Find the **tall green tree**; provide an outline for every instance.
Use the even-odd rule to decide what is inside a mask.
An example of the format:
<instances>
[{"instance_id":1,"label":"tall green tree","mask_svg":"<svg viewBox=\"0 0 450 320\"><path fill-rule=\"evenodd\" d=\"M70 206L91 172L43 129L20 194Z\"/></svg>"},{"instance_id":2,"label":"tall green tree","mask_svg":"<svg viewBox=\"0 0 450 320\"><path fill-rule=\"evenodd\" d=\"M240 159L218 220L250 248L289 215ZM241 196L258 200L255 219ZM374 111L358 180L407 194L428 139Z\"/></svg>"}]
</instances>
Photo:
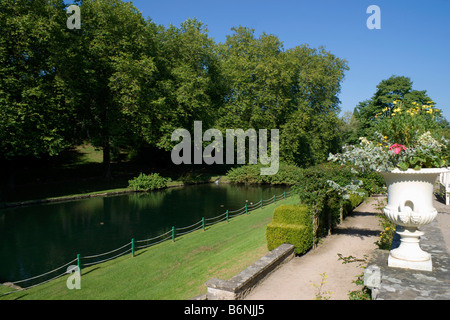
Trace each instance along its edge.
<instances>
[{"instance_id":1,"label":"tall green tree","mask_svg":"<svg viewBox=\"0 0 450 320\"><path fill-rule=\"evenodd\" d=\"M104 177L111 177L111 146L122 146L128 144L139 130L141 106L147 101L147 88L151 87L155 66L152 56L148 54L148 33L151 29L139 11L130 3L117 0L84 0L79 2L81 10L81 29L73 31L71 35L72 45L67 49L67 53L62 59L67 66L64 80L70 83L71 93L75 100L78 135L83 138L88 139L96 146L101 147L103 151Z\"/></svg>"},{"instance_id":2,"label":"tall green tree","mask_svg":"<svg viewBox=\"0 0 450 320\"><path fill-rule=\"evenodd\" d=\"M302 166L320 163L326 160L328 153L336 151L340 145L340 133L338 129L339 122L338 115L340 102L338 98L345 72L348 68L346 61L335 56L323 48L315 49L304 45L289 49L286 53L288 62L285 67L290 72L289 90L291 105L290 110L294 110L281 128L281 142L280 151L286 161L295 163Z\"/></svg>"},{"instance_id":3,"label":"tall green tree","mask_svg":"<svg viewBox=\"0 0 450 320\"><path fill-rule=\"evenodd\" d=\"M289 85L289 71L286 66L282 43L276 36L263 33L259 38L254 37L254 29L240 27L232 28L233 34L227 37L226 42L221 45L220 55L222 62L223 73L227 83L225 102L220 111L219 127L256 128L277 128L286 121L286 118L292 110L288 110L290 106Z\"/></svg>"},{"instance_id":4,"label":"tall green tree","mask_svg":"<svg viewBox=\"0 0 450 320\"><path fill-rule=\"evenodd\" d=\"M256 38L253 29L242 27L232 28L233 32L221 46L220 54L227 86L227 92L224 104L220 111L220 117L217 122L219 127L230 127L264 129L280 129L280 156L285 161L302 165L317 163L325 160L328 152L336 149L339 144L339 136L336 126L338 121L339 103L338 95L345 70L348 69L346 61L338 58L321 48L313 49L305 45L284 51L282 42L275 36L263 33Z\"/></svg>"},{"instance_id":5,"label":"tall green tree","mask_svg":"<svg viewBox=\"0 0 450 320\"><path fill-rule=\"evenodd\" d=\"M11 186L13 185L12 166L18 157L37 157L57 154L70 144L71 130L70 118L72 114L70 99L66 95L66 88L55 57L61 54L60 48L64 46L63 37L63 31L66 25L65 4L61 1L38 0L34 1L18 0L1 0L0 5L0 28L1 32L0 43L0 160L6 160Z\"/></svg>"},{"instance_id":6,"label":"tall green tree","mask_svg":"<svg viewBox=\"0 0 450 320\"><path fill-rule=\"evenodd\" d=\"M171 141L171 135L174 130L181 128L192 130L195 120L201 120L205 128L212 127L217 116L217 110L223 102L224 82L222 78L217 51L217 46L213 39L208 36L208 29L204 24L195 19L189 19L177 27L171 24L168 28L158 26L156 36L156 51L155 62L157 66L155 85L152 90L154 98L148 107L158 111L146 127L147 132L144 136L147 142L167 151L175 144Z\"/></svg>"}]
</instances>

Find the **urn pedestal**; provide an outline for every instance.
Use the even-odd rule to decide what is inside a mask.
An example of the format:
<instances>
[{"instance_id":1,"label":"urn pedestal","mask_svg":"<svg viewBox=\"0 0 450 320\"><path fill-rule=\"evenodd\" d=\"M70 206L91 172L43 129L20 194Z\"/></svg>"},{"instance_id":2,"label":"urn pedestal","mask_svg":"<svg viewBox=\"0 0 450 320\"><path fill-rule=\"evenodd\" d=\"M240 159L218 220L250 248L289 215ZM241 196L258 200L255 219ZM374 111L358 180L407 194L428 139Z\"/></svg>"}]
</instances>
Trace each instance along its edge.
<instances>
[{"instance_id":1,"label":"urn pedestal","mask_svg":"<svg viewBox=\"0 0 450 320\"><path fill-rule=\"evenodd\" d=\"M387 186L388 196L388 202L384 209L384 213L389 220L397 225L397 233L400 237L400 244L397 248L391 249L388 260L388 266L393 267L432 271L432 262L431 255L420 248L420 237L425 234L419 230L419 227L430 223L437 216L437 212L433 205L433 188L436 180L440 173L449 171L444 168L424 168L426 169L416 170L410 169L403 171L396 169L390 172L386 172L382 173Z\"/></svg>"}]
</instances>

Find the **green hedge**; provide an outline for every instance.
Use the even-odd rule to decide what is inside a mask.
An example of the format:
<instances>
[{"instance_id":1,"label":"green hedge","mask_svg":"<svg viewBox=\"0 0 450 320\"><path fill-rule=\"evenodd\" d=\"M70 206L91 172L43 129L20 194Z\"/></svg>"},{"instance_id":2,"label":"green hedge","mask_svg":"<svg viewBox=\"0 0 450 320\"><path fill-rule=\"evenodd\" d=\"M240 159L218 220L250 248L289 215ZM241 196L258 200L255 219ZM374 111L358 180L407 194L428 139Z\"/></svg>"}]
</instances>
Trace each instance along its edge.
<instances>
[{"instance_id":1,"label":"green hedge","mask_svg":"<svg viewBox=\"0 0 450 320\"><path fill-rule=\"evenodd\" d=\"M274 210L273 218L266 228L266 237L268 250L272 250L282 244L286 243L294 245L294 252L297 254L303 254L311 248L313 243L313 232L312 221L310 215L310 210L307 206L289 205L282 205Z\"/></svg>"},{"instance_id":2,"label":"green hedge","mask_svg":"<svg viewBox=\"0 0 450 320\"><path fill-rule=\"evenodd\" d=\"M350 194L349 197L349 199L344 200L344 205L343 203L344 209L344 217L352 212L357 206L363 202L364 198L356 194Z\"/></svg>"}]
</instances>

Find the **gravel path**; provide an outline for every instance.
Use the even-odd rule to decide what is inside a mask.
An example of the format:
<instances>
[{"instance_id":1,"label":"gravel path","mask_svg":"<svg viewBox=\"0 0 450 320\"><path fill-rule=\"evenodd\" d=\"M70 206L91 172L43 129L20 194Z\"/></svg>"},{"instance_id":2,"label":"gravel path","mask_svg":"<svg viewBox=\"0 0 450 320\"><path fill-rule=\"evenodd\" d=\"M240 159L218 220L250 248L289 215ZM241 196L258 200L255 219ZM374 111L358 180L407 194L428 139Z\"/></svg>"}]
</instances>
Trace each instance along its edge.
<instances>
[{"instance_id":1,"label":"gravel path","mask_svg":"<svg viewBox=\"0 0 450 320\"><path fill-rule=\"evenodd\" d=\"M381 230L375 207L378 198L369 198L362 204L349 216L345 218L343 223L337 228L314 249L302 256L294 258L280 267L246 296L246 300L310 300L314 299L318 290L314 285L320 285L322 278L322 273L326 275L325 283L322 288L322 292L329 291L323 295L331 300L348 300L348 292L362 288L353 283L363 271L361 267L362 262L355 262L343 264L338 255L339 253L344 257L352 256L358 259L363 259L365 255L369 256L377 247L375 243L379 238L379 234Z\"/></svg>"}]
</instances>

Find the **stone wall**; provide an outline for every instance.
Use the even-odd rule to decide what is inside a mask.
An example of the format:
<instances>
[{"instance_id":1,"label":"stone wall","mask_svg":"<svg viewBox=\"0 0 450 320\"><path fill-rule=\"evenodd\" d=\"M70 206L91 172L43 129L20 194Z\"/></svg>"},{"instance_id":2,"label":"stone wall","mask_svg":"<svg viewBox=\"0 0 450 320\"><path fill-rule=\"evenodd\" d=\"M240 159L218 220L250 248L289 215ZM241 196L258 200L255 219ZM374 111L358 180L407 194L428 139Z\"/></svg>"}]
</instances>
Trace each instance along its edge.
<instances>
[{"instance_id":1,"label":"stone wall","mask_svg":"<svg viewBox=\"0 0 450 320\"><path fill-rule=\"evenodd\" d=\"M283 263L294 257L294 246L290 244L283 244L273 250L240 273L228 280L223 280L214 278L206 282L207 290L206 299L211 300L237 300L242 299L261 281Z\"/></svg>"}]
</instances>

